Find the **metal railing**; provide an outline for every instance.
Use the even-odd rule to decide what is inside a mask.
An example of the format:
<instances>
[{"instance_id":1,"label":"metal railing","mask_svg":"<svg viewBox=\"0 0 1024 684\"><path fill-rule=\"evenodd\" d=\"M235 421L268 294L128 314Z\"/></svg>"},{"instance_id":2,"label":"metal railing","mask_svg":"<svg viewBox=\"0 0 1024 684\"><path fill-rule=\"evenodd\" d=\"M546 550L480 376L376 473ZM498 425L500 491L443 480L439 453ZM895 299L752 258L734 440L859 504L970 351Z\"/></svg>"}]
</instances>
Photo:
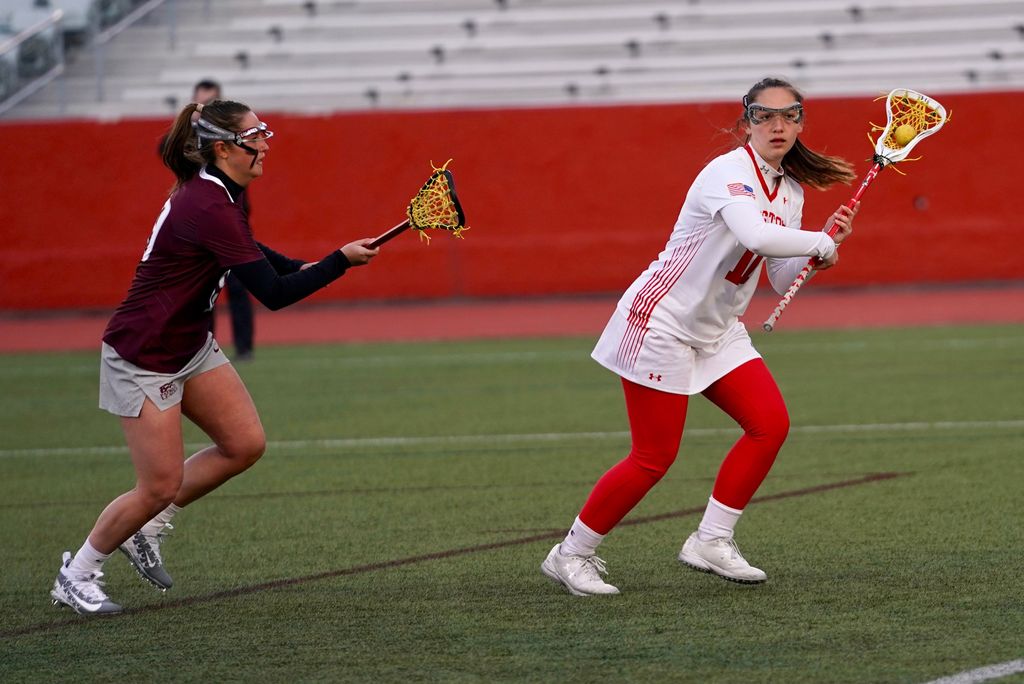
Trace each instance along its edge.
<instances>
[{"instance_id":1,"label":"metal railing","mask_svg":"<svg viewBox=\"0 0 1024 684\"><path fill-rule=\"evenodd\" d=\"M63 73L65 66L63 46L64 42L60 26L63 15L62 10L55 10L45 19L0 42L0 115L40 89ZM66 104L64 88L60 83L58 98L62 112Z\"/></svg>"},{"instance_id":2,"label":"metal railing","mask_svg":"<svg viewBox=\"0 0 1024 684\"><path fill-rule=\"evenodd\" d=\"M135 0L137 5L108 25L109 16L104 17L98 9L89 10L87 24L66 25L68 17L63 10L56 9L45 19L16 33L4 34L0 25L0 117L51 82L56 81L56 114L65 115L68 105L67 90L63 79L58 77L66 73L65 44L71 44L76 51L92 51L95 70L95 101L105 102L107 73L106 60L107 45L121 33L164 5L166 12L163 23L167 25L169 46L173 50L177 41L177 0ZM205 9L209 13L208 0Z\"/></svg>"},{"instance_id":3,"label":"metal railing","mask_svg":"<svg viewBox=\"0 0 1024 684\"><path fill-rule=\"evenodd\" d=\"M90 42L93 48L96 73L96 98L99 103L105 100L105 67L106 45L120 33L151 13L151 12L164 4L166 0L148 0L131 11L116 23L100 31L95 29ZM177 39L176 1L172 0L168 5L168 16L169 46L174 49Z\"/></svg>"}]
</instances>

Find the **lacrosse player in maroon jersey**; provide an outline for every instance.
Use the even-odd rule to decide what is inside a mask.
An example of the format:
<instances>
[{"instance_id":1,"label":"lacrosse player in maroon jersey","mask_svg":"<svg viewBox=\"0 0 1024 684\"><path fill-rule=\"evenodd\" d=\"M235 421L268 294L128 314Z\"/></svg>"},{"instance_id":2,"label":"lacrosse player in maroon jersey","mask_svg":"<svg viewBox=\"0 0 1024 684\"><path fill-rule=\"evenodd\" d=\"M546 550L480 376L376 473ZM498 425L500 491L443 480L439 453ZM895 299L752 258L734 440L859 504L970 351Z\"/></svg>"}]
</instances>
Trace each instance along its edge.
<instances>
[{"instance_id":1,"label":"lacrosse player in maroon jersey","mask_svg":"<svg viewBox=\"0 0 1024 684\"><path fill-rule=\"evenodd\" d=\"M175 513L254 464L265 450L265 435L258 413L244 384L210 332L215 301L229 269L261 303L273 310L295 303L339 278L348 268L368 263L379 251L368 248L369 238L352 242L310 264L290 258L256 242L237 200L249 183L262 176L272 133L247 105L218 99L206 105L190 104L176 117L163 151L163 162L176 174L177 182L157 219L125 300L116 310L103 335L99 406L119 416L137 478L136 486L109 503L74 558L66 551L51 594L55 604L65 604L81 614L117 613L122 609L101 589L102 563L119 548L144 579L164 591L172 585L160 553L160 540ZM200 427L214 443L183 461L182 415Z\"/></svg>"},{"instance_id":2,"label":"lacrosse player in maroon jersey","mask_svg":"<svg viewBox=\"0 0 1024 684\"><path fill-rule=\"evenodd\" d=\"M822 269L837 263L836 246L850 234L856 209L841 208L833 215L839 228L834 238L821 231L802 231L803 183L818 189L855 179L849 163L813 152L798 139L804 116L801 94L785 80L763 79L746 94L736 130L745 134L745 144L709 162L692 184L666 247L625 293L593 352L594 359L621 377L631 429L632 448L628 456L599 479L563 542L553 547L541 567L543 573L575 595L616 594L618 589L602 579L606 564L594 554L602 540L663 476L678 454L690 395L702 394L740 424L744 432L723 460L701 523L682 546L677 559L690 567L738 582L757 584L766 580L766 573L745 561L733 538L734 526L771 467L790 427L781 393L738 318L747 308L765 262L772 286L782 294L811 256Z\"/></svg>"}]
</instances>

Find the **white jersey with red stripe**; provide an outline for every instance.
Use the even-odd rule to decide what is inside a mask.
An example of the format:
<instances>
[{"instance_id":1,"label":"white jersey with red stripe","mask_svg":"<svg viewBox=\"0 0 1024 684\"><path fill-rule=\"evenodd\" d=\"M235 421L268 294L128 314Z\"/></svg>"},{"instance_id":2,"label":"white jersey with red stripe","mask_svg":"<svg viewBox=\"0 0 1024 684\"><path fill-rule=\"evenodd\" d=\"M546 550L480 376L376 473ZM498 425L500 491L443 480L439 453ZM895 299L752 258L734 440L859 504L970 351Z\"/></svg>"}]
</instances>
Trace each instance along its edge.
<instances>
[{"instance_id":1,"label":"white jersey with red stripe","mask_svg":"<svg viewBox=\"0 0 1024 684\"><path fill-rule=\"evenodd\" d=\"M693 182L665 248L625 292L592 355L595 360L626 379L665 391L684 394L695 394L744 362L759 357L738 317L746 311L756 287L764 258L746 248L722 216L723 207L742 202L756 207L764 223L799 230L803 205L803 190L797 182L770 167L748 144L711 160ZM799 251L791 250L786 258L770 259L783 266ZM815 234L806 234L804 242L817 240ZM806 256L795 262L806 263Z\"/></svg>"}]
</instances>

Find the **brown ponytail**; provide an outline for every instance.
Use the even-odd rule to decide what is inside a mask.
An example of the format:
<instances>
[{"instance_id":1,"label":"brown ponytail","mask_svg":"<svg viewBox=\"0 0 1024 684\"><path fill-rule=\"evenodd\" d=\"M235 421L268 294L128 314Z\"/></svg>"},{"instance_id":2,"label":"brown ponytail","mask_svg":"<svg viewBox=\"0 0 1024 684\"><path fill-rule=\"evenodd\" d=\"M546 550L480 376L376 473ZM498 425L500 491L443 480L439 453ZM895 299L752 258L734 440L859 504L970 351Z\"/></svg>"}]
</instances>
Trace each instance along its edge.
<instances>
[{"instance_id":1,"label":"brown ponytail","mask_svg":"<svg viewBox=\"0 0 1024 684\"><path fill-rule=\"evenodd\" d=\"M821 154L807 148L798 137L793 147L783 158L782 165L786 173L799 183L805 184L820 190L826 189L833 184L838 183L850 184L856 177L852 165L843 158Z\"/></svg>"},{"instance_id":2,"label":"brown ponytail","mask_svg":"<svg viewBox=\"0 0 1024 684\"><path fill-rule=\"evenodd\" d=\"M856 177L852 165L842 157L830 156L816 152L805 146L798 137L795 144L783 158L781 165L785 172L798 182L822 190L836 183L850 184ZM749 136L739 136L747 122L747 105L754 101L758 94L767 88L784 88L790 91L797 102L803 103L803 95L791 84L784 80L770 77L763 79L754 85L743 98L744 113L736 122L734 130L743 142L749 142Z\"/></svg>"},{"instance_id":3,"label":"brown ponytail","mask_svg":"<svg viewBox=\"0 0 1024 684\"><path fill-rule=\"evenodd\" d=\"M196 175L203 166L214 163L215 159L214 145L208 141L201 146L196 132L193 127L193 121L200 116L205 120L228 131L238 130L242 117L251 110L247 105L238 102L219 100L215 100L205 105L192 103L183 108L173 123L165 141L162 152L163 163L175 174L177 180L172 192Z\"/></svg>"}]
</instances>

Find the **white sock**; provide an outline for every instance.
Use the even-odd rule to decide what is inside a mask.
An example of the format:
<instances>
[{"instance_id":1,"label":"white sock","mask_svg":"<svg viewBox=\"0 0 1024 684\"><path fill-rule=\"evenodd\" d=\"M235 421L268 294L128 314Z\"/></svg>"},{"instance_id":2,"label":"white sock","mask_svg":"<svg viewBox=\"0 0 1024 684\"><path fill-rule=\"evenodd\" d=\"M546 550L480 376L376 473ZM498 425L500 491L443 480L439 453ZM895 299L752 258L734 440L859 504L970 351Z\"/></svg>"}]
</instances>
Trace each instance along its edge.
<instances>
[{"instance_id":1,"label":"white sock","mask_svg":"<svg viewBox=\"0 0 1024 684\"><path fill-rule=\"evenodd\" d=\"M697 532L699 540L705 542L718 538L732 539L735 526L743 511L729 507L710 497L709 502Z\"/></svg>"},{"instance_id":2,"label":"white sock","mask_svg":"<svg viewBox=\"0 0 1024 684\"><path fill-rule=\"evenodd\" d=\"M96 550L91 544L87 538L83 545L77 552L71 562L69 567L74 570L85 573L101 571L103 563L109 558L111 554L104 554Z\"/></svg>"},{"instance_id":3,"label":"white sock","mask_svg":"<svg viewBox=\"0 0 1024 684\"><path fill-rule=\"evenodd\" d=\"M577 516L565 539L561 544L559 550L562 555L577 555L587 557L594 555L598 546L606 536L597 533L582 522Z\"/></svg>"},{"instance_id":4,"label":"white sock","mask_svg":"<svg viewBox=\"0 0 1024 684\"><path fill-rule=\"evenodd\" d=\"M142 527L140 531L152 535L162 531L164 526L169 523L176 513L182 509L172 503L156 516Z\"/></svg>"}]
</instances>

